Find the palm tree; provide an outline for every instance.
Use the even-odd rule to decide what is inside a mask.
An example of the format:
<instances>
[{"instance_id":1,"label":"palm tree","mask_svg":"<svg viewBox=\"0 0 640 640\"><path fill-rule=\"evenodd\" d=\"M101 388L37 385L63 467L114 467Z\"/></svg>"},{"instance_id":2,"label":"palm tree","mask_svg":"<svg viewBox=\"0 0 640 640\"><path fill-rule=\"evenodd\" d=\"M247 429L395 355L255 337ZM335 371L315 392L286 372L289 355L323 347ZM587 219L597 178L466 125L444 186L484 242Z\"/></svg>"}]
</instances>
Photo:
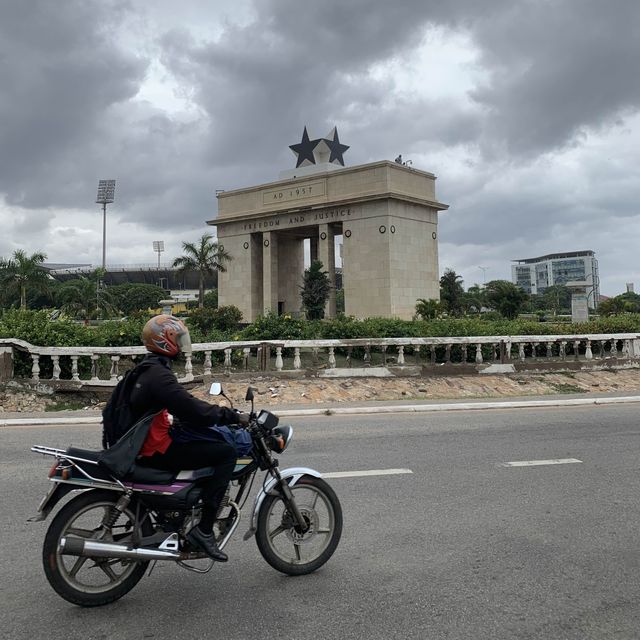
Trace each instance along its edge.
<instances>
[{"instance_id":1,"label":"palm tree","mask_svg":"<svg viewBox=\"0 0 640 640\"><path fill-rule=\"evenodd\" d=\"M464 292L462 277L457 274L454 270L447 268L440 280L440 298L450 315L458 316L462 314L462 300Z\"/></svg>"},{"instance_id":2,"label":"palm tree","mask_svg":"<svg viewBox=\"0 0 640 640\"><path fill-rule=\"evenodd\" d=\"M90 276L68 281L61 284L56 294L56 303L64 313L76 318L89 319L101 315L112 316L116 314L117 308L109 289L105 287L100 287L101 270L95 270Z\"/></svg>"},{"instance_id":3,"label":"palm tree","mask_svg":"<svg viewBox=\"0 0 640 640\"><path fill-rule=\"evenodd\" d=\"M20 307L23 311L27 308L26 301L26 293L28 287L45 293L49 287L49 277L46 271L41 265L47 258L46 253L36 252L29 256L22 250L15 250L11 259L0 259L0 284L7 292L14 291L19 292L20 298Z\"/></svg>"},{"instance_id":4,"label":"palm tree","mask_svg":"<svg viewBox=\"0 0 640 640\"><path fill-rule=\"evenodd\" d=\"M226 272L223 262L233 259L228 252L214 240L212 234L204 234L199 241L194 243L184 242L182 244L184 254L173 261L173 266L178 268L178 273L183 273L189 271L193 271L199 273L199 307L204 308L204 281L206 275L212 275L215 271Z\"/></svg>"},{"instance_id":5,"label":"palm tree","mask_svg":"<svg viewBox=\"0 0 640 640\"><path fill-rule=\"evenodd\" d=\"M468 288L467 292L463 294L462 302L466 313L469 312L480 314L485 304L485 290L476 283Z\"/></svg>"},{"instance_id":6,"label":"palm tree","mask_svg":"<svg viewBox=\"0 0 640 640\"><path fill-rule=\"evenodd\" d=\"M415 313L424 320L434 319L439 315L442 309L442 305L438 300L432 299L425 299L421 298L416 301Z\"/></svg>"}]
</instances>

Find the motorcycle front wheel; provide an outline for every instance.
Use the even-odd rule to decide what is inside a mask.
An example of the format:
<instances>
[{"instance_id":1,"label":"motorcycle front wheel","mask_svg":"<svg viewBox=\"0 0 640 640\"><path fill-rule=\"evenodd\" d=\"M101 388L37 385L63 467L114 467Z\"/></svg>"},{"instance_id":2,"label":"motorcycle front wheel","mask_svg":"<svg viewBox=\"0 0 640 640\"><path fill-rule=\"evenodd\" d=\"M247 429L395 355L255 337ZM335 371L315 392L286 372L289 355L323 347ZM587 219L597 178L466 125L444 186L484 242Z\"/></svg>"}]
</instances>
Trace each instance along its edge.
<instances>
[{"instance_id":1,"label":"motorcycle front wheel","mask_svg":"<svg viewBox=\"0 0 640 640\"><path fill-rule=\"evenodd\" d=\"M291 488L296 504L306 523L304 529L297 524L280 495L267 495L260 508L257 521L256 541L261 554L272 567L281 572L290 575L303 575L313 572L326 563L333 554L341 537L343 520L340 502L330 485L320 478L305 475Z\"/></svg>"},{"instance_id":2,"label":"motorcycle front wheel","mask_svg":"<svg viewBox=\"0 0 640 640\"><path fill-rule=\"evenodd\" d=\"M135 506L132 502L118 517L110 531L105 529L103 524L111 515L120 495L117 491L93 490L81 494L66 504L53 519L45 537L43 552L43 564L46 577L53 589L64 599L74 604L89 607L107 604L119 599L131 590L144 575L148 562L127 559L65 555L60 553L60 542L63 537L123 544L133 537L135 524ZM143 535L149 535L153 529L147 517L142 524Z\"/></svg>"}]
</instances>

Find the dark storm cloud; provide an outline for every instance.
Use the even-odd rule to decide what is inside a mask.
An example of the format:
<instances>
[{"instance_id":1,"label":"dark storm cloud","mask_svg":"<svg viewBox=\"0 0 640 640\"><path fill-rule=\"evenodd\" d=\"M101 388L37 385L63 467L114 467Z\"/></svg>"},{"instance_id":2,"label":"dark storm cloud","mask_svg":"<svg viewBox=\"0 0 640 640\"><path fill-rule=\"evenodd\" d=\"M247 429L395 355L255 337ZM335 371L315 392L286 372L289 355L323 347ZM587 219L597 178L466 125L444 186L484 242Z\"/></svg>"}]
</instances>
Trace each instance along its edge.
<instances>
[{"instance_id":1,"label":"dark storm cloud","mask_svg":"<svg viewBox=\"0 0 640 640\"><path fill-rule=\"evenodd\" d=\"M128 201L142 220L153 214L169 224L178 207L212 211L212 190L270 179L292 163L288 145L296 142L305 123L319 136L338 122L350 148L348 160L355 163L428 147L482 143L484 151L543 152L568 143L584 129L637 107L640 85L631 81L629 63L637 56L640 39L630 37L639 22L635 3L614 2L615 11L596 2L525 2L453 0L447 3L420 0L372 5L369 1L306 3L282 0L256 2L254 18L240 26L230 23L215 41L196 43L185 29L159 36L163 61L208 115L198 123L180 124L153 108L131 103L144 79L148 63L135 46L115 37L138 8L126 2L52 2L28 0L0 5L0 82L11 89L0 96L0 188L10 201L27 206L87 204L98 176L126 177L130 184ZM409 59L429 28L440 25L465 31L478 48L489 80L471 94L484 112L438 98L403 99L392 79L371 76L371 66L394 58ZM170 205L161 211L155 201L169 195Z\"/></svg>"},{"instance_id":2,"label":"dark storm cloud","mask_svg":"<svg viewBox=\"0 0 640 640\"><path fill-rule=\"evenodd\" d=\"M146 62L114 45L113 34L128 11L127 4L122 2L23 0L16 2L8 0L0 4L0 84L3 88L0 98L0 191L6 192L8 201L28 207L74 203L82 186L88 153L93 146L108 145L113 134L108 127L109 108L134 96L144 76Z\"/></svg>"},{"instance_id":3,"label":"dark storm cloud","mask_svg":"<svg viewBox=\"0 0 640 640\"><path fill-rule=\"evenodd\" d=\"M255 20L244 26L230 26L217 41L198 45L179 30L163 37L164 62L183 82L193 87L197 101L211 115L213 144L210 159L216 163L266 162L275 159L289 167L291 159L287 146L295 142L305 123L313 128L313 135L321 135L337 121L356 131L368 129L392 117L385 104L397 89L391 79L381 81L368 76L370 66L396 55L404 55L419 44L431 19L430 3L410 2L397 4L381 3L372 11L366 2L334 2L303 4L295 2L259 2ZM394 126L388 134L414 140L419 127L398 135L419 114L431 112L429 103L407 105L400 118L396 112ZM351 153L353 163L363 159L355 146ZM450 107L448 119L458 109Z\"/></svg>"},{"instance_id":4,"label":"dark storm cloud","mask_svg":"<svg viewBox=\"0 0 640 640\"><path fill-rule=\"evenodd\" d=\"M194 229L215 215L215 191L266 182L296 163L287 145L298 142L305 124L312 136L324 135L337 123L342 141L351 146L345 158L349 164L393 158L399 153L426 159L423 168L439 174L438 195L452 207L443 219L442 242L464 242L469 252L480 246L506 261L519 252L519 238L533 236L548 245L572 240L560 227L587 220L597 225L609 216L635 217L638 189L628 175L634 159L589 157L589 164L566 174L565 184L554 184L552 172L519 170L567 149L582 147L589 136L614 129L638 112L640 89L635 68L640 55L640 4L634 1L531 0L407 0L402 2L257 0L241 23L220 22L217 4L189 2L185 15L201 17L198 26L182 19L181 28L160 33L135 29L163 10L162 25L184 17L171 2L151 6L117 0L20 1L0 0L0 195L25 208L62 207L94 210L96 180L113 177L119 180L113 214L155 232ZM462 33L476 50L476 73L466 100L430 92L431 77L420 75L414 89L383 70L387 64L409 69L415 50L430 52L424 38L435 29L447 36ZM142 101L137 93L153 69L155 56L196 106L188 117ZM216 23L210 34L201 26Z\"/></svg>"},{"instance_id":5,"label":"dark storm cloud","mask_svg":"<svg viewBox=\"0 0 640 640\"><path fill-rule=\"evenodd\" d=\"M619 116L637 109L640 99L640 83L632 81L640 54L639 22L640 6L630 1L605 4L595 0L547 2L425 2L379 3L373 9L368 1L305 3L288 1L258 2L256 19L245 26L230 26L216 42L195 45L176 32L163 39L165 63L184 81L195 87L196 98L212 117L213 161L237 161L253 146L253 159L262 162L306 123L322 129L339 120L355 133L366 129L387 132L401 147L416 140L437 141L447 144L480 143L487 157L544 153L575 142L587 127L606 127ZM488 81L470 94L481 109L472 117L458 106L423 100L405 105L393 103L394 81L380 82L366 75L373 64L398 56L408 58L430 27L439 25L468 33L480 54L480 63L488 74ZM437 119L431 128L423 114L445 112L447 117L443 127ZM255 145L257 130L263 143ZM391 114L395 122L386 127Z\"/></svg>"},{"instance_id":6,"label":"dark storm cloud","mask_svg":"<svg viewBox=\"0 0 640 640\"><path fill-rule=\"evenodd\" d=\"M489 146L502 141L510 152L517 154L539 153L573 143L585 128L598 128L612 124L619 115L638 110L640 103L640 84L637 80L637 66L640 59L640 3L626 0L616 0L606 3L595 0L575 0L563 2L520 2L498 14L491 14L471 27L474 38L482 53L481 62L490 72L490 80L486 86L477 88L473 93L474 98L490 111L485 140Z\"/></svg>"}]
</instances>

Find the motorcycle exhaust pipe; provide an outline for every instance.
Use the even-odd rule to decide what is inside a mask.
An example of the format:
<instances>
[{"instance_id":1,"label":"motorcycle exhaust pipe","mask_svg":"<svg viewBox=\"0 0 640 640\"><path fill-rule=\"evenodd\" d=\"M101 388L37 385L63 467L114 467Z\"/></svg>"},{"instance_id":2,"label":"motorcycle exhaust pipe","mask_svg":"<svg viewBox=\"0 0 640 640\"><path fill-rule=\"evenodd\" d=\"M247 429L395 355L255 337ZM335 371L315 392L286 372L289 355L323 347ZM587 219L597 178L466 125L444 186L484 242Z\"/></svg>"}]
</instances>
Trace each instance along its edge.
<instances>
[{"instance_id":1,"label":"motorcycle exhaust pipe","mask_svg":"<svg viewBox=\"0 0 640 640\"><path fill-rule=\"evenodd\" d=\"M124 545L76 538L69 538L63 537L60 542L60 554L66 555L92 557L125 558L144 561L161 560L179 560L182 554L178 551L147 548L130 548Z\"/></svg>"}]
</instances>

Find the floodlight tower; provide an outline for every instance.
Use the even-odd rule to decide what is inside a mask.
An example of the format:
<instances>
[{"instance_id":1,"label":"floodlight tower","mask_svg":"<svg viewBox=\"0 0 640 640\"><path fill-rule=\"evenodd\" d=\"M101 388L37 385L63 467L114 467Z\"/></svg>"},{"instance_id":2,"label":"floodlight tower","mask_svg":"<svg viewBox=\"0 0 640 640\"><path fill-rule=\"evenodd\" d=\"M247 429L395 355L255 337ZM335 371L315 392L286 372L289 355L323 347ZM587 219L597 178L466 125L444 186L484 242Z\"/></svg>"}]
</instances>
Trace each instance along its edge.
<instances>
[{"instance_id":1,"label":"floodlight tower","mask_svg":"<svg viewBox=\"0 0 640 640\"><path fill-rule=\"evenodd\" d=\"M153 249L158 255L158 286L162 287L162 281L166 279L160 277L160 255L164 250L164 240L153 240Z\"/></svg>"},{"instance_id":2,"label":"floodlight tower","mask_svg":"<svg viewBox=\"0 0 640 640\"><path fill-rule=\"evenodd\" d=\"M158 253L158 270L160 270L160 265L161 253L164 252L164 241L153 241L153 250Z\"/></svg>"},{"instance_id":3,"label":"floodlight tower","mask_svg":"<svg viewBox=\"0 0 640 640\"><path fill-rule=\"evenodd\" d=\"M103 241L102 266L103 272L106 268L106 207L108 203L113 203L114 201L116 180L99 180L96 203L103 205Z\"/></svg>"}]
</instances>

